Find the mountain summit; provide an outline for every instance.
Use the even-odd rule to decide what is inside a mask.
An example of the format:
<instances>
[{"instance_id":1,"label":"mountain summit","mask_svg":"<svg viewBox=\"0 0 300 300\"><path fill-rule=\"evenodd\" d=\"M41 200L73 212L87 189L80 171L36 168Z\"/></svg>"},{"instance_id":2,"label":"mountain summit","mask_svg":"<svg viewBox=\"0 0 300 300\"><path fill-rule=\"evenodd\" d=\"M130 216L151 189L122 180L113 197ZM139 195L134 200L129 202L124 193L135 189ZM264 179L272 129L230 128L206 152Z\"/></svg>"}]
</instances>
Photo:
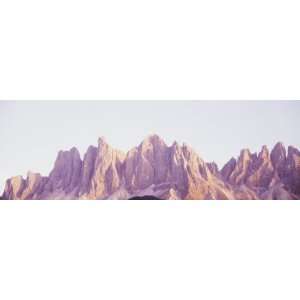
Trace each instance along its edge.
<instances>
[{"instance_id":1,"label":"mountain summit","mask_svg":"<svg viewBox=\"0 0 300 300\"><path fill-rule=\"evenodd\" d=\"M98 141L98 146L89 146L82 160L79 151L74 147L68 151L59 151L53 169L47 177L29 171L26 178L18 176L7 179L2 199L142 199L146 198L161 199L300 199L300 151L294 147L289 146L287 151L282 143L277 143L271 151L264 145L259 153L252 153L247 149L241 150L239 157L230 159L220 171L215 162L207 163L187 144L180 145L175 141L170 147L157 135L150 135L137 146L125 153L111 147L102 136Z\"/></svg>"}]
</instances>

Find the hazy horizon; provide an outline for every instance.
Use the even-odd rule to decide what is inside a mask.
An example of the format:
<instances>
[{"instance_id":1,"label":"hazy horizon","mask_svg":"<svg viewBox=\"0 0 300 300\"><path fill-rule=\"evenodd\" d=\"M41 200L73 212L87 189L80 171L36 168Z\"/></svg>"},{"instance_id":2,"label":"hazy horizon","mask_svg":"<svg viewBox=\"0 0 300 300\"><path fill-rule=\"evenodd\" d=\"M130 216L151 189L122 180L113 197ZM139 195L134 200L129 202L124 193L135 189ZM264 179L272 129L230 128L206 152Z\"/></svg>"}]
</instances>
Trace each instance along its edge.
<instances>
[{"instance_id":1,"label":"hazy horizon","mask_svg":"<svg viewBox=\"0 0 300 300\"><path fill-rule=\"evenodd\" d=\"M258 152L264 144L270 149L278 142L283 142L286 147L290 145L300 148L300 140L298 130L300 126L300 101L0 101L1 146L0 155L0 194L2 194L5 180L12 176L19 175L26 176L27 171L39 172L46 177L51 170L59 150L68 150L74 146L79 150L82 158L89 145L97 145L97 139L102 135L110 145L125 152L136 146L146 137L151 134L158 134L169 146L175 141L188 144L207 162L214 161L221 167L233 156L237 157L241 149L249 148L251 152Z\"/></svg>"}]
</instances>

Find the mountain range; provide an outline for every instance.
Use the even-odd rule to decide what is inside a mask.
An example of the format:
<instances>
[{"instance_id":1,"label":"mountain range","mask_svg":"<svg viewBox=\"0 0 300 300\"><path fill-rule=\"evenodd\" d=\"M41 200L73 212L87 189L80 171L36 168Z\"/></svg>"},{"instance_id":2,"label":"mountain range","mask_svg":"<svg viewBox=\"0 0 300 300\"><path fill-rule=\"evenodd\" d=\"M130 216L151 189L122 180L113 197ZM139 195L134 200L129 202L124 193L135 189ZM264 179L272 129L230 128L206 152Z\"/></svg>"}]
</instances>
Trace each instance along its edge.
<instances>
[{"instance_id":1,"label":"mountain range","mask_svg":"<svg viewBox=\"0 0 300 300\"><path fill-rule=\"evenodd\" d=\"M242 149L238 158L231 158L220 170L215 162L206 162L187 144L180 145L175 141L170 147L157 135L150 135L139 145L126 153L113 148L102 137L98 139L97 147L90 145L82 160L78 150L74 147L67 151L59 151L53 168L48 177L37 173L28 172L27 177L17 176L11 178L6 181L2 199L162 199L294 199L300 199L300 151L291 145L286 149L282 143L277 143L271 151L264 145L259 153L252 153L247 149Z\"/></svg>"}]
</instances>

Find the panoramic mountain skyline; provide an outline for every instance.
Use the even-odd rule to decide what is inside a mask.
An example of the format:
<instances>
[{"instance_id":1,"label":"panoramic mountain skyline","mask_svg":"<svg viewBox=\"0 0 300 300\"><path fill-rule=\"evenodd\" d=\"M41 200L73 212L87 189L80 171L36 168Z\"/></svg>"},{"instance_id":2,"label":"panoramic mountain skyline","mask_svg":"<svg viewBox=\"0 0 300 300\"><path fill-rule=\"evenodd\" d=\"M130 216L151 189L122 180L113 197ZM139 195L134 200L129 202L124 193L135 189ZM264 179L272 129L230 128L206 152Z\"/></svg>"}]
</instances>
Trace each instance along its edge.
<instances>
[{"instance_id":1,"label":"panoramic mountain skyline","mask_svg":"<svg viewBox=\"0 0 300 300\"><path fill-rule=\"evenodd\" d=\"M100 199L143 199L195 199L247 199L251 200L260 199L300 199L300 151L292 146L285 147L282 143L278 142L270 151L264 144L259 153L252 153L247 149L241 149L239 157L230 159L221 170L215 162L206 162L187 144L180 145L176 141L171 145L167 145L163 139L157 135L149 135L137 146L125 153L110 146L103 137L99 137L97 147L90 145L82 160L77 148L73 147L66 151L59 151L52 170L48 176L28 171L26 178L15 176L7 180L2 197L4 199Z\"/></svg>"},{"instance_id":2,"label":"panoramic mountain skyline","mask_svg":"<svg viewBox=\"0 0 300 300\"><path fill-rule=\"evenodd\" d=\"M125 152L134 147L149 134L155 133L164 138L167 144L172 144L175 140L181 144L185 142L191 145L200 156L206 161L215 161L220 168L233 156L238 156L240 149L249 148L251 152L259 152L262 145L266 145L271 149L279 140L285 144L300 147L299 135L296 130L300 127L300 101L295 101L0 101L0 108L1 143L0 152L0 189L3 190L6 179L15 175L21 175L26 176L28 170L47 175L52 169L58 150L67 150L75 146L79 151L81 159L90 144L100 136L105 136L108 143L114 147Z\"/></svg>"}]
</instances>

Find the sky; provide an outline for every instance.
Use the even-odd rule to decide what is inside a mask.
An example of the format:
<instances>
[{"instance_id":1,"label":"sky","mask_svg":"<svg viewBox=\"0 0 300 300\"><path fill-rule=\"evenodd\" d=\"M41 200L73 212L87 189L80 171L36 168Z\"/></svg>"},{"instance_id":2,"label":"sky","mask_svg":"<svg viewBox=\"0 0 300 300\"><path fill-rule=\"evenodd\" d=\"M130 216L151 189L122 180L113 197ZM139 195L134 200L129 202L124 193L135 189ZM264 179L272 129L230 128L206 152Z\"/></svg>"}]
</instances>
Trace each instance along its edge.
<instances>
[{"instance_id":1,"label":"sky","mask_svg":"<svg viewBox=\"0 0 300 300\"><path fill-rule=\"evenodd\" d=\"M279 140L287 146L292 145L300 149L300 101L0 101L0 194L2 193L6 179L16 175L26 176L27 171L39 172L43 175L48 175L52 168L59 150L67 150L75 146L83 156L89 145L97 145L98 137L103 136L110 145L126 152L138 144L150 134L158 134L167 144L171 144L174 140L192 146L205 161L214 161L221 167L232 157L238 156L241 149L248 148L253 152L258 152L264 144L271 149Z\"/></svg>"}]
</instances>

